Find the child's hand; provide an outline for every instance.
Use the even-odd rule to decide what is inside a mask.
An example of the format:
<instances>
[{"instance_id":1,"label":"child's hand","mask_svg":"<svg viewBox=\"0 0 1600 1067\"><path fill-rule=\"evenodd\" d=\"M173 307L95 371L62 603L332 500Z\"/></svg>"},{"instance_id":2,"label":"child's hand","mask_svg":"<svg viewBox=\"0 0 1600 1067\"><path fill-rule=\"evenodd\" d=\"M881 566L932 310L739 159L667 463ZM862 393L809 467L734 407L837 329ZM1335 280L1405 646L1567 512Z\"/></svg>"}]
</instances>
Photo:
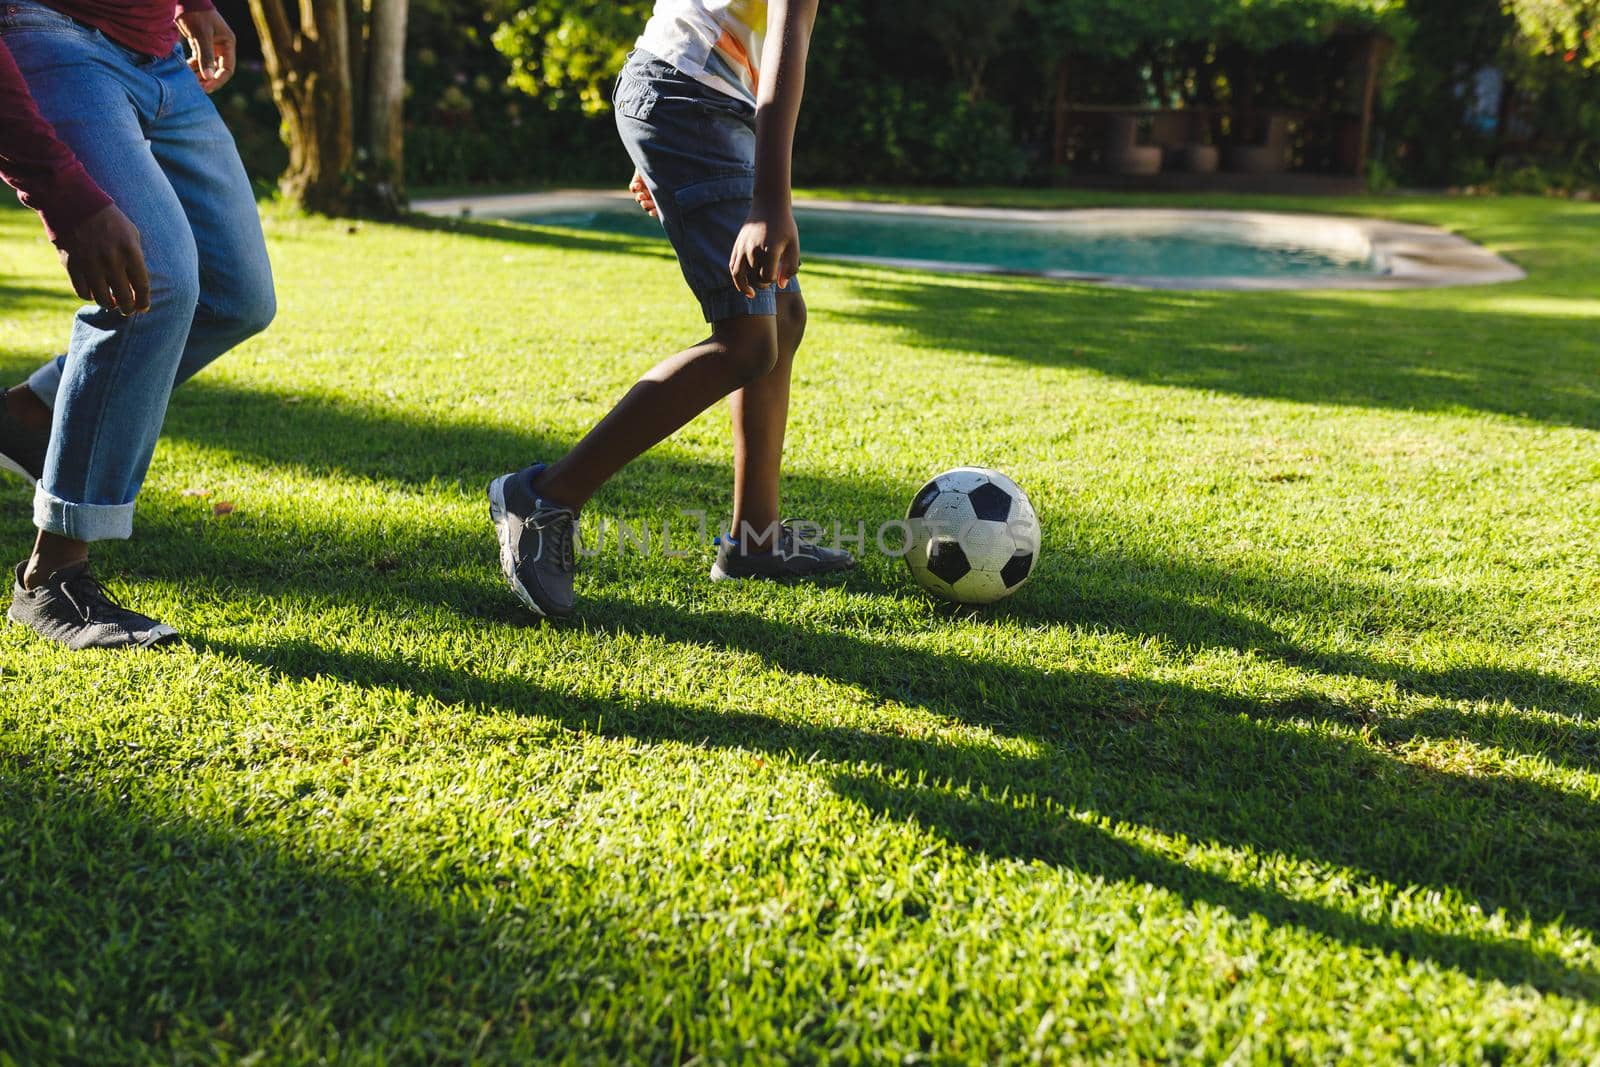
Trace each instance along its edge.
<instances>
[{"instance_id":1,"label":"child's hand","mask_svg":"<svg viewBox=\"0 0 1600 1067\"><path fill-rule=\"evenodd\" d=\"M757 289L773 285L782 288L798 270L800 259L799 235L792 211L785 207L765 216L758 204L743 226L736 240L730 260L729 268L735 287L748 298L754 298Z\"/></svg>"},{"instance_id":2,"label":"child's hand","mask_svg":"<svg viewBox=\"0 0 1600 1067\"><path fill-rule=\"evenodd\" d=\"M658 212L652 196L640 172L637 169L628 187L640 208L653 218L658 218Z\"/></svg>"}]
</instances>

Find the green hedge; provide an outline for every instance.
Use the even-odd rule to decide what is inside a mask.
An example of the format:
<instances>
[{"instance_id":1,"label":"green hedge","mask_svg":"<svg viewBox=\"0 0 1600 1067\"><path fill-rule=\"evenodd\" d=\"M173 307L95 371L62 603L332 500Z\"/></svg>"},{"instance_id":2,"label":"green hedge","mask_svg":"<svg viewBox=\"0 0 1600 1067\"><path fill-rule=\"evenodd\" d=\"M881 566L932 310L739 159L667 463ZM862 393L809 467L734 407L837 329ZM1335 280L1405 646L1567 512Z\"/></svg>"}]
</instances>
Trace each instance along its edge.
<instances>
[{"instance_id":1,"label":"green hedge","mask_svg":"<svg viewBox=\"0 0 1600 1067\"><path fill-rule=\"evenodd\" d=\"M1580 23L1580 49L1567 48L1565 22L1539 37L1501 3L1539 5L1543 0L1000 0L980 5L961 0L828 0L819 10L795 170L800 181L995 185L1050 182L1053 104L1058 66L1065 63L1074 102L1210 102L1249 89L1264 105L1315 109L1330 89L1331 50L1320 43L1336 30L1381 28L1400 43L1386 69L1378 123L1376 171L1383 181L1420 185L1486 185L1519 189L1600 186L1600 69ZM512 0L414 0L408 72L407 179L412 185L605 180L627 171L605 104L614 73L651 5L643 0L547 0L522 8ZM284 165L275 114L258 71L246 71L222 105L254 175L269 180ZM1489 125L1469 123L1471 81L1492 67L1515 88L1516 105Z\"/></svg>"}]
</instances>

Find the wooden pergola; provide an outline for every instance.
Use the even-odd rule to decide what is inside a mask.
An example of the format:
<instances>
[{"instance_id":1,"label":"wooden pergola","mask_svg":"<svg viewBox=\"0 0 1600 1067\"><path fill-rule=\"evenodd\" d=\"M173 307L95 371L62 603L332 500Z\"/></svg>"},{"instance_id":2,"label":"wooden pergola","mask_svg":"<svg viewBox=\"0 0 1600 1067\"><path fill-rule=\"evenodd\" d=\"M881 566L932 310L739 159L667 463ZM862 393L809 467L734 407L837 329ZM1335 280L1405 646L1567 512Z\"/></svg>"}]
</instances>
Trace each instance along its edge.
<instances>
[{"instance_id":1,"label":"wooden pergola","mask_svg":"<svg viewBox=\"0 0 1600 1067\"><path fill-rule=\"evenodd\" d=\"M1347 55L1344 73L1331 81L1318 106L1289 106L1258 98L1251 85L1228 103L1195 102L1173 107L1138 104L1074 103L1064 65L1056 93L1052 154L1055 167L1083 171L1085 158L1098 173L1137 179L1166 174L1206 175L1303 173L1349 177L1364 176L1370 158L1379 76L1393 43L1385 34L1364 30L1333 33L1328 41ZM1271 65L1274 52L1261 54L1260 64Z\"/></svg>"}]
</instances>

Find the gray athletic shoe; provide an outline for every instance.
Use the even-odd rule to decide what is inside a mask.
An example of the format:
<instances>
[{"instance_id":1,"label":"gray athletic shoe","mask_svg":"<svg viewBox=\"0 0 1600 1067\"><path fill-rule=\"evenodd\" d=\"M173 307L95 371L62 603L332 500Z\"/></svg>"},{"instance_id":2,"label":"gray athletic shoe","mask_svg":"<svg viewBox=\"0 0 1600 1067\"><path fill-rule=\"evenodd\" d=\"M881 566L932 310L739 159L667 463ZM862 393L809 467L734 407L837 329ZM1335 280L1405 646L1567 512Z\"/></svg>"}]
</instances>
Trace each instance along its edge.
<instances>
[{"instance_id":1,"label":"gray athletic shoe","mask_svg":"<svg viewBox=\"0 0 1600 1067\"><path fill-rule=\"evenodd\" d=\"M575 599L573 587L576 564L576 542L579 535L577 515L571 510L540 498L531 487L531 482L545 466L539 463L522 471L497 477L488 488L490 515L498 536L502 572L511 588L528 607L541 616L564 617L572 613Z\"/></svg>"},{"instance_id":2,"label":"gray athletic shoe","mask_svg":"<svg viewBox=\"0 0 1600 1067\"><path fill-rule=\"evenodd\" d=\"M746 553L739 545L726 538L719 540L717 557L710 574L712 581L751 579L805 578L850 569L856 565L856 559L846 550L825 547L802 539L788 521L780 524L776 537L776 544L771 550Z\"/></svg>"},{"instance_id":3,"label":"gray athletic shoe","mask_svg":"<svg viewBox=\"0 0 1600 1067\"><path fill-rule=\"evenodd\" d=\"M87 562L67 567L50 576L45 584L30 591L21 584L25 563L17 566L12 601L6 616L11 622L27 626L42 636L73 650L97 648L146 648L177 638L177 630L115 603L91 574Z\"/></svg>"},{"instance_id":4,"label":"gray athletic shoe","mask_svg":"<svg viewBox=\"0 0 1600 1067\"><path fill-rule=\"evenodd\" d=\"M32 430L24 427L11 416L4 400L4 394L0 392L0 468L21 477L31 485L36 485L41 477L50 436L48 430Z\"/></svg>"}]
</instances>

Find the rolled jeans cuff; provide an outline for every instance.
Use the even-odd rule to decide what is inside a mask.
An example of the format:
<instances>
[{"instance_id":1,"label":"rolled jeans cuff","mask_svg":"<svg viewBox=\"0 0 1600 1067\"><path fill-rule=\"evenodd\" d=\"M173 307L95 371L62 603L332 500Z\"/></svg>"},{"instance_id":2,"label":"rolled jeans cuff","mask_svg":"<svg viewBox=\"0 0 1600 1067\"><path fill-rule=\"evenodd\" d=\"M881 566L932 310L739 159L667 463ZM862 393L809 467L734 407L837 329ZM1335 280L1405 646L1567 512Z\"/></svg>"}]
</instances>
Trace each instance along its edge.
<instances>
[{"instance_id":1,"label":"rolled jeans cuff","mask_svg":"<svg viewBox=\"0 0 1600 1067\"><path fill-rule=\"evenodd\" d=\"M48 408L54 410L56 399L62 379L65 356L58 356L41 366L30 375L26 383L29 390Z\"/></svg>"},{"instance_id":2,"label":"rolled jeans cuff","mask_svg":"<svg viewBox=\"0 0 1600 1067\"><path fill-rule=\"evenodd\" d=\"M88 542L131 538L133 526L134 504L110 505L94 505L65 501L46 491L41 484L36 488L34 500L34 524L38 530L77 540Z\"/></svg>"}]
</instances>

